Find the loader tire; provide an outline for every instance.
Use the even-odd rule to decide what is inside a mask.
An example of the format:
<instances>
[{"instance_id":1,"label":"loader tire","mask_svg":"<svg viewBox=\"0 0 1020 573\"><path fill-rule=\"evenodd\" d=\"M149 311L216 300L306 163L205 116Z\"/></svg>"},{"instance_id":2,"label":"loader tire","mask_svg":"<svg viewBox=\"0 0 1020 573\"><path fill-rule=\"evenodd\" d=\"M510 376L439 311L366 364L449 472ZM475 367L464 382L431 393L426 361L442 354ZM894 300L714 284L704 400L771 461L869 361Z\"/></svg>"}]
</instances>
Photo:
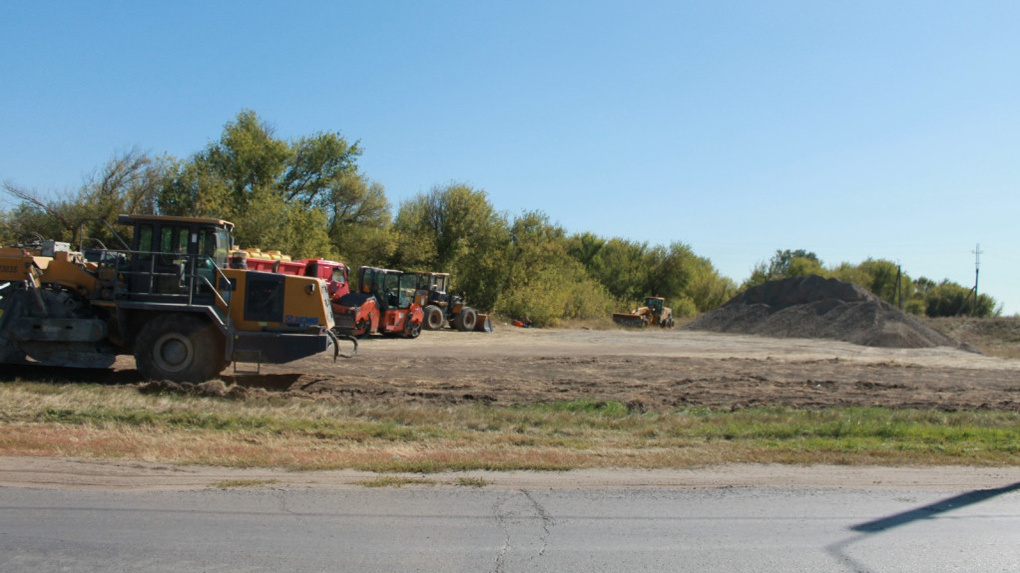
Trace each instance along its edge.
<instances>
[{"instance_id":1,"label":"loader tire","mask_svg":"<svg viewBox=\"0 0 1020 573\"><path fill-rule=\"evenodd\" d=\"M463 307L461 311L454 319L454 326L460 331L465 332L474 330L477 320L477 313L473 308L467 307Z\"/></svg>"},{"instance_id":2,"label":"loader tire","mask_svg":"<svg viewBox=\"0 0 1020 573\"><path fill-rule=\"evenodd\" d=\"M422 328L422 323L410 323L405 330L404 337L412 339L416 338L420 335Z\"/></svg>"},{"instance_id":3,"label":"loader tire","mask_svg":"<svg viewBox=\"0 0 1020 573\"><path fill-rule=\"evenodd\" d=\"M424 308L424 316L423 325L426 330L440 330L443 326L445 319L442 309L440 307L433 305L429 305Z\"/></svg>"},{"instance_id":4,"label":"loader tire","mask_svg":"<svg viewBox=\"0 0 1020 573\"><path fill-rule=\"evenodd\" d=\"M9 338L9 329L7 323L20 314L19 310L26 308L29 303L27 292L23 289L16 291L13 285L8 284L0 289L0 363L9 364L26 364L26 354L15 341Z\"/></svg>"},{"instance_id":5,"label":"loader tire","mask_svg":"<svg viewBox=\"0 0 1020 573\"><path fill-rule=\"evenodd\" d=\"M134 354L137 368L143 378L151 380L169 380L175 382L203 382L213 378L226 367L222 337L212 324L196 316L168 314L151 319L141 330L135 344Z\"/></svg>"}]
</instances>

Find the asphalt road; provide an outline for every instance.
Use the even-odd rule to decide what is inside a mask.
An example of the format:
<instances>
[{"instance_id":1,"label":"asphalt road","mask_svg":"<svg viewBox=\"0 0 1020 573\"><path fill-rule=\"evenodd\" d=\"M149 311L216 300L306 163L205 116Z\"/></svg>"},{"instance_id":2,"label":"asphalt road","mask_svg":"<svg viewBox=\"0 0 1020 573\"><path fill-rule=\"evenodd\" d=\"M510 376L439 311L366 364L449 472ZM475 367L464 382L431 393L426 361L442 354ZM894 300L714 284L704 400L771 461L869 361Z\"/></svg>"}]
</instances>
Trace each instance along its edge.
<instances>
[{"instance_id":1,"label":"asphalt road","mask_svg":"<svg viewBox=\"0 0 1020 573\"><path fill-rule=\"evenodd\" d=\"M381 488L270 488L188 491L93 491L0 487L0 571L219 571L463 571L468 572L569 571L751 571L758 572L819 571L874 572L903 571L1020 571L1020 482L989 489L956 492L747 487L703 489L675 488L595 489L575 488L423 487Z\"/></svg>"}]
</instances>

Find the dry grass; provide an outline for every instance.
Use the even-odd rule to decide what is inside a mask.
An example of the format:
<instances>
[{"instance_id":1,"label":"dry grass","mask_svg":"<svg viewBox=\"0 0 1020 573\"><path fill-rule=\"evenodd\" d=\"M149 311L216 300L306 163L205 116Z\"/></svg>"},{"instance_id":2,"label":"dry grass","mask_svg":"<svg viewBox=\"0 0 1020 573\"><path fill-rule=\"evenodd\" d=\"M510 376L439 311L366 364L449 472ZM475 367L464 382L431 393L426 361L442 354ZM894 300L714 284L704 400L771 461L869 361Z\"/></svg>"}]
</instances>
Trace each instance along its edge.
<instances>
[{"instance_id":1,"label":"dry grass","mask_svg":"<svg viewBox=\"0 0 1020 573\"><path fill-rule=\"evenodd\" d=\"M213 487L221 489L249 488L262 487L279 483L278 480L267 480L245 479L236 479L234 480L226 480L213 484Z\"/></svg>"},{"instance_id":2,"label":"dry grass","mask_svg":"<svg viewBox=\"0 0 1020 573\"><path fill-rule=\"evenodd\" d=\"M355 485L360 485L366 487L393 487L398 488L407 485L436 485L437 481L421 478L417 478L390 476L383 476L374 479L355 482Z\"/></svg>"},{"instance_id":3,"label":"dry grass","mask_svg":"<svg viewBox=\"0 0 1020 573\"><path fill-rule=\"evenodd\" d=\"M555 327L570 330L595 330L599 331L610 330L619 330L634 327L626 327L613 322L611 315L603 317L588 319L569 319L560 321ZM693 321L695 317L691 316L675 317L675 324L674 328L680 328L688 324Z\"/></svg>"},{"instance_id":4,"label":"dry grass","mask_svg":"<svg viewBox=\"0 0 1020 573\"><path fill-rule=\"evenodd\" d=\"M982 318L957 317L951 318L926 319L926 324L974 348L987 355L1010 359L1020 359L1020 317Z\"/></svg>"},{"instance_id":5,"label":"dry grass","mask_svg":"<svg viewBox=\"0 0 1020 573\"><path fill-rule=\"evenodd\" d=\"M811 464L927 464L1013 465L1020 450L1020 414L1005 412L945 412L844 409L813 411L766 409L737 411L681 410L666 412L630 412L624 403L585 401L511 408L477 406L347 406L291 401L254 400L240 401L172 395L141 395L132 387L6 383L0 387L0 455L130 459L159 463L288 468L293 470L336 469L422 473L465 470L561 470L598 467L685 468L732 462Z\"/></svg>"},{"instance_id":6,"label":"dry grass","mask_svg":"<svg viewBox=\"0 0 1020 573\"><path fill-rule=\"evenodd\" d=\"M568 319L562 320L557 323L556 327L569 330L598 330L598 331L619 329L621 327L613 322L611 316L608 315L604 317L585 319Z\"/></svg>"}]
</instances>

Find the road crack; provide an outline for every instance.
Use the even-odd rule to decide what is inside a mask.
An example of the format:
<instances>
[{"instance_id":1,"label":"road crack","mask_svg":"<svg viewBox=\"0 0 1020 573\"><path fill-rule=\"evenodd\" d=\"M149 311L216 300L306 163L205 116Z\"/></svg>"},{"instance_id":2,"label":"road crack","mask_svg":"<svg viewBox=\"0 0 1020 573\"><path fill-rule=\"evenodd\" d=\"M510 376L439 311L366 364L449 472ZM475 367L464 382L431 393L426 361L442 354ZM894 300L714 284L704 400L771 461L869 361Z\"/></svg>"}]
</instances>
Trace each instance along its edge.
<instances>
[{"instance_id":1,"label":"road crack","mask_svg":"<svg viewBox=\"0 0 1020 573\"><path fill-rule=\"evenodd\" d=\"M510 561L523 566L544 555L547 549L552 525L556 524L553 518L528 490L518 490L495 502L493 509L494 518L504 534L503 543L495 558L493 572L504 573Z\"/></svg>"}]
</instances>

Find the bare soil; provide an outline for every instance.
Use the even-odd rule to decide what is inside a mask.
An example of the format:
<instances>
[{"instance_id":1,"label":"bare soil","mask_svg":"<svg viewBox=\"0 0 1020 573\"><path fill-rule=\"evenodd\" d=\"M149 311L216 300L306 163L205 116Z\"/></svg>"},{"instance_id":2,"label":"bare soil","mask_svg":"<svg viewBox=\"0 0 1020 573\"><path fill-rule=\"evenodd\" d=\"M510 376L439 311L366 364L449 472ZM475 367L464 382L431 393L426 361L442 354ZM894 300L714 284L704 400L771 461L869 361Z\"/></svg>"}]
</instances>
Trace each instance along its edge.
<instances>
[{"instance_id":1,"label":"bare soil","mask_svg":"<svg viewBox=\"0 0 1020 573\"><path fill-rule=\"evenodd\" d=\"M357 357L335 363L326 354L283 365L262 365L260 375L224 372L223 381L259 392L280 393L298 398L347 402L452 404L476 402L501 406L586 399L622 402L637 410L657 410L679 407L743 408L757 406L816 408L836 406L873 406L946 410L1020 410L1020 360L996 358L952 347L902 349L867 347L833 340L778 338L678 330L537 330L503 326L492 333L426 332L417 340L377 338L362 341ZM134 372L128 359L121 370L128 378Z\"/></svg>"},{"instance_id":2,"label":"bare soil","mask_svg":"<svg viewBox=\"0 0 1020 573\"><path fill-rule=\"evenodd\" d=\"M497 323L494 333L443 331L424 332L418 339L373 337L361 341L357 356L334 362L329 352L283 365L236 364L221 373L223 383L192 390L228 394L236 398L268 396L353 403L489 404L501 406L581 400L620 401L637 410L660 410L678 407L743 408L761 406L816 408L839 406L874 406L952 411L986 409L1020 412L1020 360L990 356L956 347L894 348L863 346L831 339L779 338L685 330L635 329L588 330L525 329ZM9 374L24 380L61 380L136 385L143 391L168 389L167 383L143 383L130 357L122 357L111 372L25 367Z\"/></svg>"},{"instance_id":3,"label":"bare soil","mask_svg":"<svg viewBox=\"0 0 1020 573\"><path fill-rule=\"evenodd\" d=\"M357 357L335 362L326 354L283 365L262 365L258 374L228 369L221 377L223 384L206 385L206 392L224 392L235 398L272 396L351 403L494 404L499 406L584 399L622 401L637 411L680 407L744 408L756 406L824 407L853 405L898 408L931 408L949 411L981 409L1020 411L1020 360L987 355L953 346L890 348L858 345L833 339L781 338L687 330L647 330L523 329L497 323L494 333L424 332L418 339L372 338L362 341ZM524 472L476 473L487 485L513 487L718 487L751 485L956 490L990 487L1020 481L1020 468L875 468L764 466L727 466L679 471L589 470L553 474ZM136 463L0 457L0 485L67 488L196 489L235 479L288 487L328 487L357 484L373 476L351 471L298 473L279 470L178 467ZM24 379L82 381L131 385L152 391L153 384L141 381L131 358L122 358L112 372L25 368L7 374ZM995 348L1000 356L1016 356L1018 320L987 326L949 321L933 325L941 331L967 335L971 347ZM438 485L454 485L470 474L427 476ZM234 367L252 369L256 365L242 364Z\"/></svg>"}]
</instances>

